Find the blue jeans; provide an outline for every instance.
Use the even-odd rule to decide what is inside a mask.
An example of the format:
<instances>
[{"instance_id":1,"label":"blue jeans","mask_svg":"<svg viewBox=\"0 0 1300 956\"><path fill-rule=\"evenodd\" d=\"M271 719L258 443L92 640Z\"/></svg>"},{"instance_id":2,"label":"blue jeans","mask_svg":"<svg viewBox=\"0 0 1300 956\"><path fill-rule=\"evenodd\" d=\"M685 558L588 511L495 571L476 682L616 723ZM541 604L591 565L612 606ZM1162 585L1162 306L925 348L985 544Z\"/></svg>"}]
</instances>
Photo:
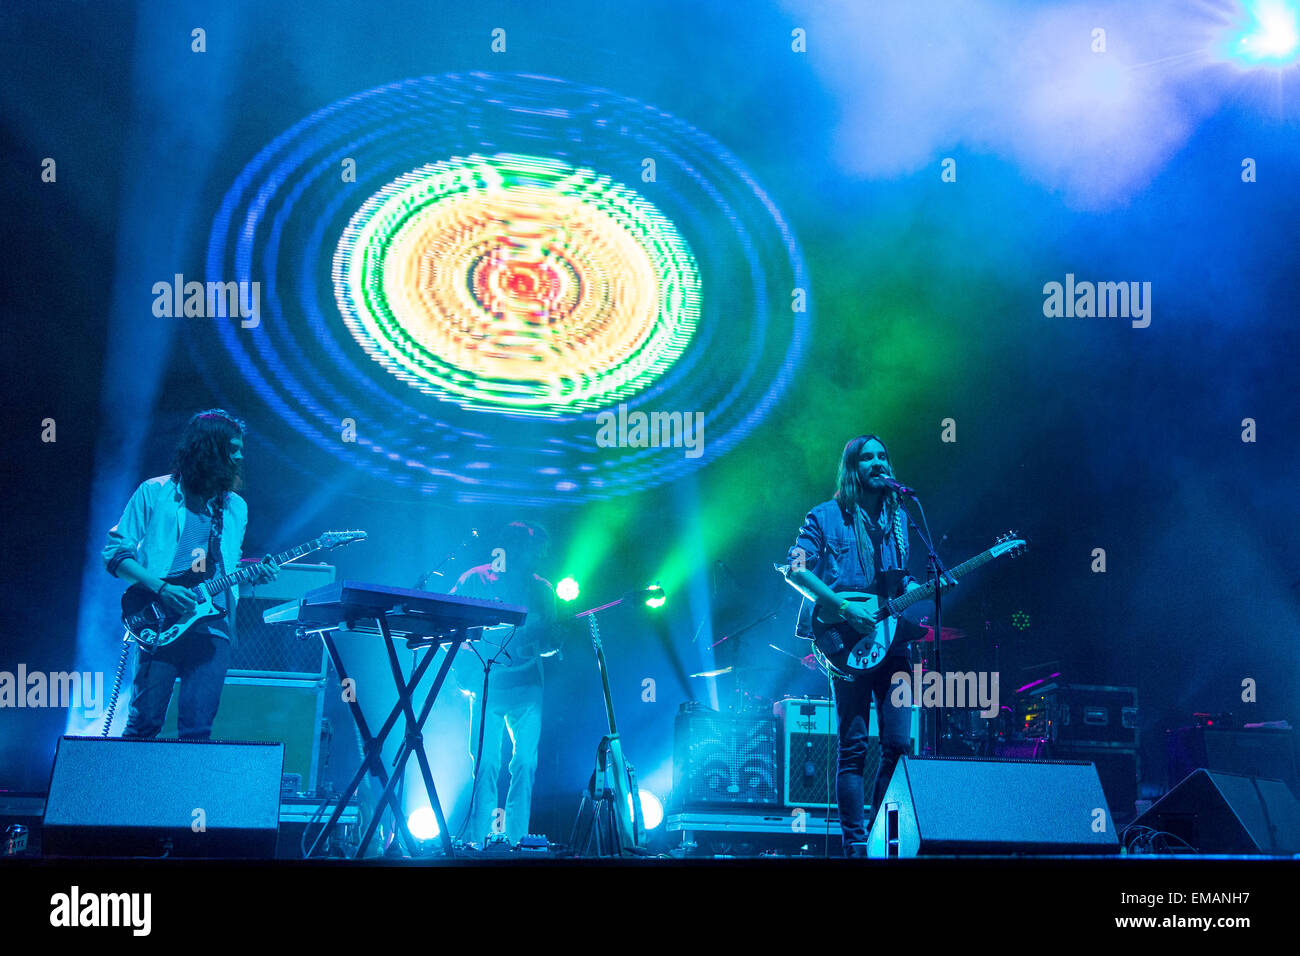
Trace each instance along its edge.
<instances>
[{"instance_id":1,"label":"blue jeans","mask_svg":"<svg viewBox=\"0 0 1300 956\"><path fill-rule=\"evenodd\" d=\"M155 738L163 727L176 679L180 678L181 686L178 704L178 738L184 740L206 740L210 738L231 654L230 641L202 629L184 635L174 642L151 652L141 648L135 673L125 738Z\"/></svg>"},{"instance_id":2,"label":"blue jeans","mask_svg":"<svg viewBox=\"0 0 1300 956\"><path fill-rule=\"evenodd\" d=\"M910 660L904 655L890 654L873 673L850 682L842 680L834 681L834 694L837 714L838 758L836 793L845 856L863 856L871 821L865 819L867 784L864 778L867 753L871 701L875 699L881 750L881 757L870 789L873 821L900 756L910 750L911 706L895 707L890 700L891 677L898 672L910 673Z\"/></svg>"}]
</instances>

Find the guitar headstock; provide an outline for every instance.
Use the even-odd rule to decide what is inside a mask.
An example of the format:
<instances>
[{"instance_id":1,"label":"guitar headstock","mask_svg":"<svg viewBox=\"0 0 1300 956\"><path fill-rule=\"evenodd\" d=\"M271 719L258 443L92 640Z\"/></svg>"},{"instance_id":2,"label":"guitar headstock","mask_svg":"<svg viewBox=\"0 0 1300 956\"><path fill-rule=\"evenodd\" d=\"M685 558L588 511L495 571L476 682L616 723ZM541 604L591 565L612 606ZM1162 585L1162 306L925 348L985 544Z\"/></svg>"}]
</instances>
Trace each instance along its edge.
<instances>
[{"instance_id":1,"label":"guitar headstock","mask_svg":"<svg viewBox=\"0 0 1300 956\"><path fill-rule=\"evenodd\" d=\"M319 539L321 550L330 550L357 541L367 539L367 532L359 530L349 530L347 531L331 531L323 533Z\"/></svg>"},{"instance_id":2,"label":"guitar headstock","mask_svg":"<svg viewBox=\"0 0 1300 956\"><path fill-rule=\"evenodd\" d=\"M994 556L1001 556L1005 554L1015 557L1023 553L1027 548L1027 542L1023 539L1018 537L1015 530L1011 530L995 538L995 544L991 550Z\"/></svg>"}]
</instances>

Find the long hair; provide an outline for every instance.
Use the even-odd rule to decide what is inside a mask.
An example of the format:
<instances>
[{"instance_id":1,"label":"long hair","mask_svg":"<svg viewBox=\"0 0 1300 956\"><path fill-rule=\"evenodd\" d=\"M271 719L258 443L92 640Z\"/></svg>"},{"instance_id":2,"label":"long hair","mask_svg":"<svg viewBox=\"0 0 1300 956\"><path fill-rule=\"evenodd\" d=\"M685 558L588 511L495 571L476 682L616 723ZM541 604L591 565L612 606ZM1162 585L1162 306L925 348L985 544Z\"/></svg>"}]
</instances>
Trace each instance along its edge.
<instances>
[{"instance_id":1,"label":"long hair","mask_svg":"<svg viewBox=\"0 0 1300 956\"><path fill-rule=\"evenodd\" d=\"M230 443L234 438L243 438L246 427L243 421L221 409L212 409L198 412L188 421L172 457L171 476L188 492L207 498L237 490L241 482L240 466L231 459Z\"/></svg>"},{"instance_id":2,"label":"long hair","mask_svg":"<svg viewBox=\"0 0 1300 956\"><path fill-rule=\"evenodd\" d=\"M855 529L859 527L858 522L867 520L860 507L864 502L866 492L862 485L858 470L864 446L874 440L884 447L890 473L893 474L893 462L887 447L881 438L873 434L864 434L851 439L844 447L838 466L834 498L838 503L847 520L854 522ZM883 509L886 519L884 526L885 532L893 534L900 563L905 567L908 555L908 539L906 521L900 520L898 514L900 507L898 495L891 490L883 497ZM863 548L866 558L872 558L872 543L867 535L858 533L859 545ZM864 568L870 567L864 559Z\"/></svg>"}]
</instances>

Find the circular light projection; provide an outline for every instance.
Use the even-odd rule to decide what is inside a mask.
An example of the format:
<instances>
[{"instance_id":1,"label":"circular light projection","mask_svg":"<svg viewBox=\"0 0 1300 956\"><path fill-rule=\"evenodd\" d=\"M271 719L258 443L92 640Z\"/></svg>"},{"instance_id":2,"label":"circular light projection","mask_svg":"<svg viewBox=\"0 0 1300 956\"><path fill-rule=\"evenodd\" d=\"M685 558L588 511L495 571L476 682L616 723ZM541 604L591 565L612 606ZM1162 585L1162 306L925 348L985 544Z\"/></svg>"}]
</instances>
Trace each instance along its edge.
<instances>
[{"instance_id":1,"label":"circular light projection","mask_svg":"<svg viewBox=\"0 0 1300 956\"><path fill-rule=\"evenodd\" d=\"M349 493L380 498L431 496L452 503L552 504L610 498L663 484L717 460L744 439L788 390L805 350L812 307L808 279L793 234L774 202L735 156L709 135L663 110L615 93L544 76L466 73L415 78L357 93L306 117L262 148L233 178L210 227L205 280L241 284L258 302L257 318L186 322L182 333L195 365L217 400L256 420L264 451L312 478L323 476Z\"/></svg>"},{"instance_id":2,"label":"circular light projection","mask_svg":"<svg viewBox=\"0 0 1300 956\"><path fill-rule=\"evenodd\" d=\"M658 378L681 354L692 337L699 314L700 281L691 252L670 221L638 194L590 171L545 158L508 155L491 158L474 156L427 165L391 182L363 204L344 231L334 257L335 295L344 320L362 347L383 366L418 389L479 409L510 409L543 414L615 404Z\"/></svg>"},{"instance_id":3,"label":"circular light projection","mask_svg":"<svg viewBox=\"0 0 1300 956\"><path fill-rule=\"evenodd\" d=\"M662 803L654 793L640 788L638 792L641 806L643 826L647 830L654 830L662 823L664 816ZM633 803L633 795L629 792L627 799L629 813L634 812Z\"/></svg>"}]
</instances>

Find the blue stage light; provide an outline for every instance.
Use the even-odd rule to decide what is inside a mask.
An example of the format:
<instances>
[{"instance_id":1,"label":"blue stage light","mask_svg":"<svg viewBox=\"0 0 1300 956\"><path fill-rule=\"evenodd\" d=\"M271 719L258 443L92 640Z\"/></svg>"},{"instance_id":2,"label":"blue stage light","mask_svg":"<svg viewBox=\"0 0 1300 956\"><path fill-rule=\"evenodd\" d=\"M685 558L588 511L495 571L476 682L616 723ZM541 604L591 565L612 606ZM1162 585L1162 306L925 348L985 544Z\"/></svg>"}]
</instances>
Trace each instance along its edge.
<instances>
[{"instance_id":1,"label":"blue stage light","mask_svg":"<svg viewBox=\"0 0 1300 956\"><path fill-rule=\"evenodd\" d=\"M655 829L662 823L664 815L661 801L650 791L643 789L639 789L643 821L644 826L647 831ZM632 795L628 794L628 802L629 812L632 808Z\"/></svg>"},{"instance_id":2,"label":"blue stage light","mask_svg":"<svg viewBox=\"0 0 1300 956\"><path fill-rule=\"evenodd\" d=\"M419 840L431 840L439 837L440 831L435 814L430 806L423 806L412 812L408 817L407 824L412 836Z\"/></svg>"},{"instance_id":3,"label":"blue stage light","mask_svg":"<svg viewBox=\"0 0 1300 956\"><path fill-rule=\"evenodd\" d=\"M1247 67L1282 67L1294 64L1300 56L1300 3L1295 0L1242 0L1240 17L1223 38L1222 55L1227 59Z\"/></svg>"}]
</instances>

